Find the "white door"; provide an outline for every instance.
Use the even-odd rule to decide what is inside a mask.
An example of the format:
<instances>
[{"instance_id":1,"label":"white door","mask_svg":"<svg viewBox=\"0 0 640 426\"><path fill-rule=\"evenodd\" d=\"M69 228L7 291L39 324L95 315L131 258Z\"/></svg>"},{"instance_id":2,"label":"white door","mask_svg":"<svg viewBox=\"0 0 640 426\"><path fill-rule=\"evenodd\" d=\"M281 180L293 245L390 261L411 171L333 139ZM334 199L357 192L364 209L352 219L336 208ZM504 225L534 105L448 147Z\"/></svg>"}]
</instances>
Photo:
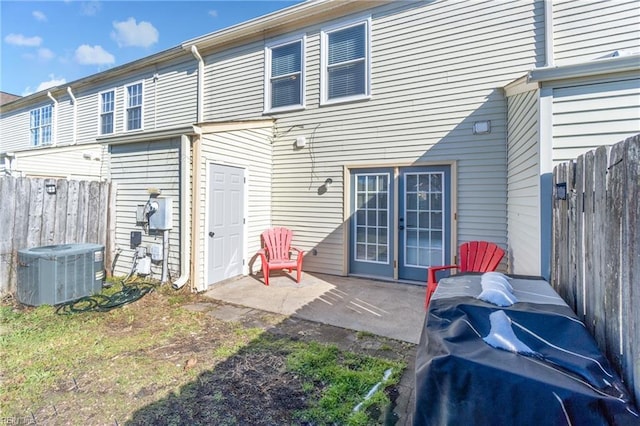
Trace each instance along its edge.
<instances>
[{"instance_id":1,"label":"white door","mask_svg":"<svg viewBox=\"0 0 640 426\"><path fill-rule=\"evenodd\" d=\"M216 164L209 165L208 200L207 204L209 213L206 234L208 252L207 261L207 283L210 285L235 276L241 275L243 270L244 198L244 169Z\"/></svg>"}]
</instances>

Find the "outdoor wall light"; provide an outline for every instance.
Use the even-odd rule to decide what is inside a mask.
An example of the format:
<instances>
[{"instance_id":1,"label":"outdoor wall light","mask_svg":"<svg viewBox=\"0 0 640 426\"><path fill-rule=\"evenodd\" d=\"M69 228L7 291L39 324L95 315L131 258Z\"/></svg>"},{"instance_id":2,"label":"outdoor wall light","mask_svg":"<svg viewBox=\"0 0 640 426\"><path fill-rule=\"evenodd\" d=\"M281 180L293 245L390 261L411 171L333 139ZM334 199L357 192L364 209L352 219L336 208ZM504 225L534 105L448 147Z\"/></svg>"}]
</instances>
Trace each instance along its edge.
<instances>
[{"instance_id":1,"label":"outdoor wall light","mask_svg":"<svg viewBox=\"0 0 640 426\"><path fill-rule=\"evenodd\" d=\"M563 183L556 183L556 199L559 200L566 200L567 198L567 187L566 182L561 182Z\"/></svg>"},{"instance_id":2,"label":"outdoor wall light","mask_svg":"<svg viewBox=\"0 0 640 426\"><path fill-rule=\"evenodd\" d=\"M473 134L487 134L491 132L491 122L488 120L484 121L478 121L473 123Z\"/></svg>"},{"instance_id":3,"label":"outdoor wall light","mask_svg":"<svg viewBox=\"0 0 640 426\"><path fill-rule=\"evenodd\" d=\"M51 195L56 194L56 184L54 183L46 183L45 186L46 193Z\"/></svg>"}]
</instances>

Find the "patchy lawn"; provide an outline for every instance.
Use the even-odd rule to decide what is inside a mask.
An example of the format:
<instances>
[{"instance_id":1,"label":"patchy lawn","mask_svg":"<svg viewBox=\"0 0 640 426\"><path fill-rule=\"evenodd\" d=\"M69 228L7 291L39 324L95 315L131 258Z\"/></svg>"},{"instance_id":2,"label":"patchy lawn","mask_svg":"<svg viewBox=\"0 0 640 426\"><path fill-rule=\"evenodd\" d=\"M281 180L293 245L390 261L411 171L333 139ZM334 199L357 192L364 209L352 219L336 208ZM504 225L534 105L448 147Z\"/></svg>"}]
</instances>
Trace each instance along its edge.
<instances>
[{"instance_id":1,"label":"patchy lawn","mask_svg":"<svg viewBox=\"0 0 640 426\"><path fill-rule=\"evenodd\" d=\"M107 312L88 312L59 316L53 307L25 308L8 302L0 306L0 342L2 346L0 408L2 419L43 424L215 424L219 425L250 424L374 424L389 423L384 414L396 395L395 388L405 366L404 360L412 345L371 335L255 311L237 322L228 322L215 317L218 310L234 308L164 286L135 302ZM380 390L365 400L367 393L389 370L390 375Z\"/></svg>"}]
</instances>

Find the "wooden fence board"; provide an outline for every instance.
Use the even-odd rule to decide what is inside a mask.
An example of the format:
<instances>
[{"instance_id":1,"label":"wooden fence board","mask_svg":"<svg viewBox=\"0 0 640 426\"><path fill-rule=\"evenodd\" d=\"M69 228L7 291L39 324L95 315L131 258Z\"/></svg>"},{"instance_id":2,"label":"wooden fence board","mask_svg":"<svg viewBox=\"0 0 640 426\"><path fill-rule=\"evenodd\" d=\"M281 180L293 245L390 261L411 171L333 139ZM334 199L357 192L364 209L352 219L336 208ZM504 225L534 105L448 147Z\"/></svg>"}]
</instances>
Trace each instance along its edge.
<instances>
[{"instance_id":1,"label":"wooden fence board","mask_svg":"<svg viewBox=\"0 0 640 426\"><path fill-rule=\"evenodd\" d=\"M0 294L11 293L17 289L17 254L19 250L46 245L93 242L103 244L112 237L103 234L110 230L106 223L109 200L112 185L108 182L87 182L32 178L16 178L7 176L0 178L0 197L2 204L0 210ZM46 194L45 184L56 182L56 194ZM86 239L90 234L92 241Z\"/></svg>"},{"instance_id":2,"label":"wooden fence board","mask_svg":"<svg viewBox=\"0 0 640 426\"><path fill-rule=\"evenodd\" d=\"M640 398L640 234L640 134L611 147L602 147L578 157L573 167L575 179L573 195L576 199L566 201L554 200L553 225L552 285L581 318L601 348L632 392L637 402ZM566 182L570 188L571 162L556 165L554 172L553 183ZM575 290L575 301L570 295Z\"/></svg>"}]
</instances>

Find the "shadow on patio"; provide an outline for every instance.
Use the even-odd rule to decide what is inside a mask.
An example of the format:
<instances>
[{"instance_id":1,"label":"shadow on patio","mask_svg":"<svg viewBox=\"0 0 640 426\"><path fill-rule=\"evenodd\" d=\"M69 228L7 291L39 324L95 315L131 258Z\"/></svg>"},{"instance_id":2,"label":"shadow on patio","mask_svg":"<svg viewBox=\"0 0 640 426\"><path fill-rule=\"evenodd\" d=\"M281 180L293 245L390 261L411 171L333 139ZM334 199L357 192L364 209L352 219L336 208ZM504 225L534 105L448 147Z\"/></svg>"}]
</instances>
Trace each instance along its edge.
<instances>
[{"instance_id":1,"label":"shadow on patio","mask_svg":"<svg viewBox=\"0 0 640 426\"><path fill-rule=\"evenodd\" d=\"M265 286L261 275L244 277L217 284L204 293L205 297L228 303L280 314L353 330L366 332L415 344L419 342L425 315L424 303L425 287L414 285L351 277L345 277L305 272L299 285L288 273L274 274L270 280L270 286Z\"/></svg>"}]
</instances>

